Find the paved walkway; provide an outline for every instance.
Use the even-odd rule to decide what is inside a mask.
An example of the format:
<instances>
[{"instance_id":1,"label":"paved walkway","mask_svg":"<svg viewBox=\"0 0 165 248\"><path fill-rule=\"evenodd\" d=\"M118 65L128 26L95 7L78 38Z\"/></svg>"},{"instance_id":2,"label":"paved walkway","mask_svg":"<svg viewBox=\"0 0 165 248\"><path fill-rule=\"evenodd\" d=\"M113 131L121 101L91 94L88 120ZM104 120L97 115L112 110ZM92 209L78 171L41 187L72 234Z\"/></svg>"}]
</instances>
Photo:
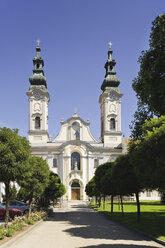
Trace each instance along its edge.
<instances>
[{"instance_id":1,"label":"paved walkway","mask_svg":"<svg viewBox=\"0 0 165 248\"><path fill-rule=\"evenodd\" d=\"M78 201L72 201L62 205L62 209L55 209L53 217L50 218L36 227L24 236L18 240L13 244L9 247L16 248L134 248L165 247L163 246L145 238L145 237L119 225L98 213L93 210L88 208L84 202Z\"/></svg>"}]
</instances>

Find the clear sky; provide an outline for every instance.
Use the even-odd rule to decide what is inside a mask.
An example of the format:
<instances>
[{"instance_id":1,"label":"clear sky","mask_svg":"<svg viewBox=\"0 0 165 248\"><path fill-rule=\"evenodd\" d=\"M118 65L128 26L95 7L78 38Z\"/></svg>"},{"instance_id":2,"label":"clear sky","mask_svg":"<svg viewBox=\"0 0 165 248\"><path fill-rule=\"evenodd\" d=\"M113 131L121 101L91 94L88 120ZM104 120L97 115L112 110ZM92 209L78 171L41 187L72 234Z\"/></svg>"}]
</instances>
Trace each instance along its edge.
<instances>
[{"instance_id":1,"label":"clear sky","mask_svg":"<svg viewBox=\"0 0 165 248\"><path fill-rule=\"evenodd\" d=\"M36 40L40 39L41 55L45 63L44 70L48 86L48 91L50 95L49 112L49 134L54 138L58 133L60 129L60 122L61 118L67 119L73 115L76 107L79 116L85 120L89 119L90 123L91 131L95 138L99 139L100 133L100 112L99 97L102 92L100 88L105 75L104 65L107 59L108 41L112 41L113 57L116 61L116 68L117 76L120 80L120 89L123 94L122 101L122 132L128 138L130 134L129 126L136 108L136 97L131 85L139 70L139 65L137 61L142 51L148 49L148 43L151 26L152 21L159 15L164 13L165 9L165 0L50 0L1 0L0 9L0 109L0 127L6 126L12 128L18 128L21 135L27 136L28 128L28 98L26 95L30 85L29 78L32 74L33 65L32 60L35 55Z\"/></svg>"}]
</instances>

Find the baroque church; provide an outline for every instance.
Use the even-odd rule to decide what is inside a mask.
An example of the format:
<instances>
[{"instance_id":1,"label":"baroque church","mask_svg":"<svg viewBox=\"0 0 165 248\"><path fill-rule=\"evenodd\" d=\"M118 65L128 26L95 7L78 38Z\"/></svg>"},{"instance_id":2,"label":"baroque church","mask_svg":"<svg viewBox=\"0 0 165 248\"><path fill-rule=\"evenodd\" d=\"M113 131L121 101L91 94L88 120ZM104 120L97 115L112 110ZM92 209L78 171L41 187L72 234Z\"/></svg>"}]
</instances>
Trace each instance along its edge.
<instances>
[{"instance_id":1,"label":"baroque church","mask_svg":"<svg viewBox=\"0 0 165 248\"><path fill-rule=\"evenodd\" d=\"M101 131L100 141L96 140L91 133L89 120L85 121L75 112L73 116L66 120L61 120L61 130L54 140L51 139L48 133L48 104L50 100L49 94L47 90L47 84L43 69L44 65L44 62L40 55L41 50L38 45L36 48L36 56L33 60L34 69L33 70L33 74L29 79L30 83L30 87L27 93L29 101L29 129L28 136L31 147L32 155L41 157L46 160L51 171L58 174L66 188L66 193L63 197L63 200L87 200L88 198L85 192L85 187L88 182L94 175L96 168L103 163L110 161L114 161L116 157L127 152L127 145L128 139L122 138L121 125L121 99L122 95L119 88L120 80L116 77L115 66L116 62L112 57L112 51L111 46L108 51L108 58L104 66L106 71L104 80L101 86L102 93L99 98L100 107ZM159 200L160 197L157 191L146 191L140 193L140 200ZM5 192L3 183L0 183L0 201L2 201L2 196Z\"/></svg>"},{"instance_id":2,"label":"baroque church","mask_svg":"<svg viewBox=\"0 0 165 248\"><path fill-rule=\"evenodd\" d=\"M99 99L101 113L101 133L100 142L94 138L90 130L90 121L85 121L76 113L71 117L66 120L61 120L61 130L54 140L51 140L48 131L48 104L50 100L49 94L47 90L47 82L43 70L44 62L40 55L41 50L38 45L36 48L36 56L33 60L34 69L33 70L33 74L29 79L30 83L30 87L27 93L29 100L29 130L28 134L32 152L32 155L39 156L47 160L50 170L59 175L66 188L66 193L63 198L65 200L87 200L87 196L85 192L85 187L89 180L94 176L95 170L99 165L109 161L114 161L116 157L126 152L126 142L122 141L121 122L121 99L122 95L119 88L120 80L116 77L115 66L116 62L112 57L112 50L110 46L108 53L108 58L105 64L106 73L101 88L102 92Z\"/></svg>"}]
</instances>

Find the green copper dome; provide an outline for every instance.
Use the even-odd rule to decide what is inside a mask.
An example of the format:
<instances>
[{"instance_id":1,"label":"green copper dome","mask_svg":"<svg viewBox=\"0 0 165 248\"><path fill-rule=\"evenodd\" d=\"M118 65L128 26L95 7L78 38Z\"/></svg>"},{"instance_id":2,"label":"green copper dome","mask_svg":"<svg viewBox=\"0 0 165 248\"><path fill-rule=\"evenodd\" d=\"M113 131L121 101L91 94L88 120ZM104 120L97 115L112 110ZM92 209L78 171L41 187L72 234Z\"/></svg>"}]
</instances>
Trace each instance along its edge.
<instances>
[{"instance_id":1,"label":"green copper dome","mask_svg":"<svg viewBox=\"0 0 165 248\"><path fill-rule=\"evenodd\" d=\"M29 79L31 85L44 85L47 89L46 77L44 76L43 65L44 67L44 62L42 58L40 56L40 51L41 51L40 47L36 47L37 56L33 59L33 63L34 67L33 74Z\"/></svg>"},{"instance_id":2,"label":"green copper dome","mask_svg":"<svg viewBox=\"0 0 165 248\"><path fill-rule=\"evenodd\" d=\"M108 87L118 87L120 83L120 80L116 77L115 66L116 63L114 59L112 59L112 54L113 52L111 48L109 48L108 54L108 58L107 62L106 62L104 67L106 70L106 72L104 80L102 84L101 89L104 91L105 88Z\"/></svg>"}]
</instances>

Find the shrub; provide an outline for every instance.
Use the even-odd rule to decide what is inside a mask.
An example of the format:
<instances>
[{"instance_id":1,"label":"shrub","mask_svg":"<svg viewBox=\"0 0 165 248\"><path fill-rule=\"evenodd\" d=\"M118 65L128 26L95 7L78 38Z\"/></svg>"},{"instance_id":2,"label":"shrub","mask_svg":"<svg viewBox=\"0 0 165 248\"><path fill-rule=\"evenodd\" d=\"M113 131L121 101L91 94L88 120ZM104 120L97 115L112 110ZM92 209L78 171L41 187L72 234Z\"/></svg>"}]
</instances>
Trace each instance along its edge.
<instances>
[{"instance_id":1,"label":"shrub","mask_svg":"<svg viewBox=\"0 0 165 248\"><path fill-rule=\"evenodd\" d=\"M25 224L32 225L34 224L34 220L25 218L24 220Z\"/></svg>"},{"instance_id":2,"label":"shrub","mask_svg":"<svg viewBox=\"0 0 165 248\"><path fill-rule=\"evenodd\" d=\"M3 225L0 225L0 240L4 239L5 235L6 237L10 237L16 232L14 231L18 231L22 230L25 225L32 225L37 221L42 220L40 219L45 219L47 216L46 212L40 211L41 212L36 212L32 213L30 219L27 219L27 216L22 217L24 218L16 217L14 219L7 229L5 229Z\"/></svg>"},{"instance_id":3,"label":"shrub","mask_svg":"<svg viewBox=\"0 0 165 248\"><path fill-rule=\"evenodd\" d=\"M4 239L5 235L5 232L3 228L0 228L0 240Z\"/></svg>"},{"instance_id":4,"label":"shrub","mask_svg":"<svg viewBox=\"0 0 165 248\"><path fill-rule=\"evenodd\" d=\"M7 230L6 228L6 233L4 234L8 237L11 237L15 232L14 228L10 226L9 226Z\"/></svg>"}]
</instances>

